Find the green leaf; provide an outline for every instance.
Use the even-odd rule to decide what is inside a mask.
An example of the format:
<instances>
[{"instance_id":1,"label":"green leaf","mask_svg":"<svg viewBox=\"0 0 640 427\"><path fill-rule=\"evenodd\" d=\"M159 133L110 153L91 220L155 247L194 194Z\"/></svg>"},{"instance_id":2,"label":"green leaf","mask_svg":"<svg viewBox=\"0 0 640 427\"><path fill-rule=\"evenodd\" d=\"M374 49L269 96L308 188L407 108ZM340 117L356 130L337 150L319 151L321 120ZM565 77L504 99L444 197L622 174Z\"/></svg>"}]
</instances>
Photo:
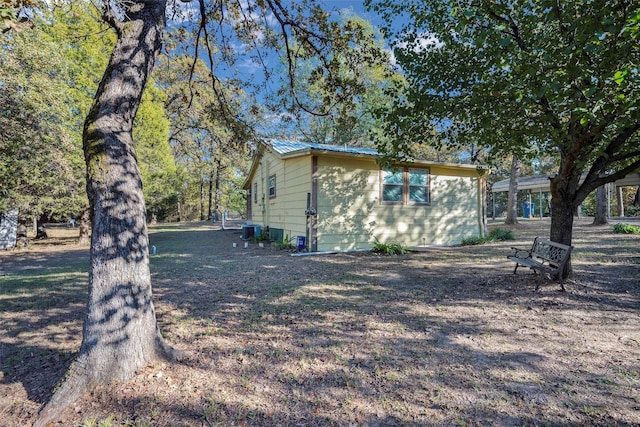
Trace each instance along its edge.
<instances>
[{"instance_id":1,"label":"green leaf","mask_svg":"<svg viewBox=\"0 0 640 427\"><path fill-rule=\"evenodd\" d=\"M616 84L621 85L624 83L629 73L628 69L623 69L625 70L620 70L615 73L614 76L614 80Z\"/></svg>"}]
</instances>

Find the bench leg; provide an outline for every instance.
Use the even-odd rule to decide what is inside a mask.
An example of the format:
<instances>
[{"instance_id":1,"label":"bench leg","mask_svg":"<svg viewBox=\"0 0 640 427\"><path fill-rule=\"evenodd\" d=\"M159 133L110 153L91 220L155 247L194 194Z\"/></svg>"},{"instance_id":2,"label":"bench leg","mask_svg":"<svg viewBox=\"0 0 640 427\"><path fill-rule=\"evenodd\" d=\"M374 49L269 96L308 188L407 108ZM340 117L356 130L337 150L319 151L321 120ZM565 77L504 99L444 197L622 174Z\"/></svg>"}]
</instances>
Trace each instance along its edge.
<instances>
[{"instance_id":1,"label":"bench leg","mask_svg":"<svg viewBox=\"0 0 640 427\"><path fill-rule=\"evenodd\" d=\"M538 275L538 278L537 283L535 289L535 291L539 291L538 290L542 282L543 277L544 273L541 271L536 271Z\"/></svg>"},{"instance_id":2,"label":"bench leg","mask_svg":"<svg viewBox=\"0 0 640 427\"><path fill-rule=\"evenodd\" d=\"M516 274L519 264L518 265L517 261L514 269L513 274Z\"/></svg>"}]
</instances>

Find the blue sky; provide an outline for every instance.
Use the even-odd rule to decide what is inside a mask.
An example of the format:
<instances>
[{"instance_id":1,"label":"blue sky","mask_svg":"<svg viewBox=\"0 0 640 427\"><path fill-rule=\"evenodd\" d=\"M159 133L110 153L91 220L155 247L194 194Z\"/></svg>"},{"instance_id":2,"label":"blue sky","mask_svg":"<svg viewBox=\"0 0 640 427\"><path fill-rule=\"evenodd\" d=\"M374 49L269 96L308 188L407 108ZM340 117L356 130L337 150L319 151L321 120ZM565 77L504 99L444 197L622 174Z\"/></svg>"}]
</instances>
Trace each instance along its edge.
<instances>
[{"instance_id":1,"label":"blue sky","mask_svg":"<svg viewBox=\"0 0 640 427\"><path fill-rule=\"evenodd\" d=\"M319 0L320 4L324 6L329 10L336 9L336 10L345 9L352 9L354 13L368 21L378 28L384 24L381 18L374 12L366 11L363 0Z\"/></svg>"},{"instance_id":2,"label":"blue sky","mask_svg":"<svg viewBox=\"0 0 640 427\"><path fill-rule=\"evenodd\" d=\"M265 82L263 70L261 64L255 61L255 57L250 54L244 54L242 51L242 43L238 43L237 48L238 62L233 66L229 66L225 63L217 62L214 71L219 78L234 77L247 82L256 83ZM365 11L364 0L317 0L322 7L329 12L333 11L350 10L358 16L368 21L378 28L384 24L381 18L374 12ZM266 96L275 94L279 88L278 73L284 72L284 66L279 63L278 57L271 52L268 56L263 56L267 63L271 65L271 71L276 73L268 83L262 88L253 93L260 99L264 100ZM177 19L178 24L191 21L193 17L198 15L198 12L191 3L186 5L179 3L180 7L186 14L181 19ZM389 40L387 40L385 45L389 46ZM207 58L202 58L207 62ZM194 14L190 16L187 14Z\"/></svg>"},{"instance_id":3,"label":"blue sky","mask_svg":"<svg viewBox=\"0 0 640 427\"><path fill-rule=\"evenodd\" d=\"M375 13L366 11L364 6L363 1L351 0L320 0L321 5L326 5L328 9L336 9L351 8L358 15L364 18L377 25L379 25L380 21L379 17Z\"/></svg>"}]
</instances>

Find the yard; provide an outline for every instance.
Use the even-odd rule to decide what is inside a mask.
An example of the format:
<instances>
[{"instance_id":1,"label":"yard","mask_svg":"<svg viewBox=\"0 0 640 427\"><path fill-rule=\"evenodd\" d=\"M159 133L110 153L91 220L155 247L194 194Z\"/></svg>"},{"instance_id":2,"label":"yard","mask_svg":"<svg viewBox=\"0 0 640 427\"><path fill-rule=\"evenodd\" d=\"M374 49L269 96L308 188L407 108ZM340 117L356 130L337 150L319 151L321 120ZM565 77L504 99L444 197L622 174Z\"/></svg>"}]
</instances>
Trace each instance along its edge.
<instances>
[{"instance_id":1,"label":"yard","mask_svg":"<svg viewBox=\"0 0 640 427\"><path fill-rule=\"evenodd\" d=\"M536 235L548 237L549 221L533 219L513 228L516 241L475 246L430 248L401 257L362 253L293 257L287 251L251 244L245 249L238 232L203 223L161 225L151 228L150 242L157 250L150 260L158 322L168 342L187 354L183 363L149 366L129 382L102 386L66 412L64 425L197 426L334 426L489 425L640 425L640 236L613 234L612 225L592 227L589 219L578 220L574 233L574 277L566 283L567 292L559 292L559 284L546 282L534 293L535 280L526 268L512 274L514 264L506 259L510 246L528 247ZM80 344L87 286L88 248L72 245L71 230L54 229L50 241L37 243L24 252L0 252L0 424L10 426L27 426L71 362Z\"/></svg>"}]
</instances>

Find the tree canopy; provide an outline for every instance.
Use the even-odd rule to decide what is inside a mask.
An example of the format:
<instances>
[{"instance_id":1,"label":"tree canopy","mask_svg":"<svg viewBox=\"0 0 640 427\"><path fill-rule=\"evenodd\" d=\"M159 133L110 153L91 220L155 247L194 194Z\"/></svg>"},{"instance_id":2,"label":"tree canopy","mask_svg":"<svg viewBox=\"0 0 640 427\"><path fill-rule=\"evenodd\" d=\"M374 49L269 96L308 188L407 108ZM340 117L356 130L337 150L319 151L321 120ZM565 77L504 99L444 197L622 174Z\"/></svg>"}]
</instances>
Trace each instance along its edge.
<instances>
[{"instance_id":1,"label":"tree canopy","mask_svg":"<svg viewBox=\"0 0 640 427\"><path fill-rule=\"evenodd\" d=\"M555 1L421 1L411 2L368 0L367 4L380 13L390 24L399 16L406 18L406 25L399 28L388 26L387 31L396 38L394 53L409 83L390 112L380 112L386 118L388 131L397 136L393 149L397 153L404 154L410 141L427 141L437 146L477 141L497 158L511 152L523 158L556 152L560 160L557 174L551 178L553 217L551 231L552 240L570 244L574 210L589 193L601 185L622 177L640 167L639 130L640 45L638 39L639 4L632 0L598 1L589 0ZM438 132L423 132L434 125Z\"/></svg>"},{"instance_id":2,"label":"tree canopy","mask_svg":"<svg viewBox=\"0 0 640 427\"><path fill-rule=\"evenodd\" d=\"M0 150L3 154L0 158L0 212L16 207L21 211L37 214L45 212L55 215L66 215L68 207L78 193L79 175L76 168L79 163L79 152L74 150L74 134L72 129L74 121L73 97L65 83L70 80L70 70L63 51L50 35L38 28L27 31L4 32L0 37Z\"/></svg>"}]
</instances>

